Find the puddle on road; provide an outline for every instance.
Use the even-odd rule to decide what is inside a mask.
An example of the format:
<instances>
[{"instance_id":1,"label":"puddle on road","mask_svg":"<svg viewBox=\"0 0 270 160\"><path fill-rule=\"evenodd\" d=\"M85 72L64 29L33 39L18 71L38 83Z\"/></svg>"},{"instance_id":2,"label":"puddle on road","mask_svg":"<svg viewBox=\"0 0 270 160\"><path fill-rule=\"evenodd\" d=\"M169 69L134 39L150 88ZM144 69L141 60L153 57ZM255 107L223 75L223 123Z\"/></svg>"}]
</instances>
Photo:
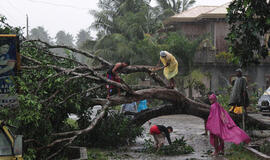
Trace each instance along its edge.
<instances>
[{"instance_id":1,"label":"puddle on road","mask_svg":"<svg viewBox=\"0 0 270 160\"><path fill-rule=\"evenodd\" d=\"M200 118L188 115L172 115L168 116L163 116L150 120L151 125L157 124L167 126L172 126L174 130L171 136L172 142L177 138L181 138L183 135L188 144L194 148L194 153L185 155L177 156L160 156L152 154L147 154L135 151L143 148L144 140L150 138L154 141L152 136L149 134L149 130L150 126L147 121L143 126L145 129L143 136L136 139L136 143L133 146L129 147L127 152L121 153L118 154L126 156L122 159L155 160L206 160L213 159L206 152L213 149L209 143L209 136L202 135L204 132L204 121ZM167 140L165 145L168 145ZM219 159L224 159L220 157Z\"/></svg>"}]
</instances>

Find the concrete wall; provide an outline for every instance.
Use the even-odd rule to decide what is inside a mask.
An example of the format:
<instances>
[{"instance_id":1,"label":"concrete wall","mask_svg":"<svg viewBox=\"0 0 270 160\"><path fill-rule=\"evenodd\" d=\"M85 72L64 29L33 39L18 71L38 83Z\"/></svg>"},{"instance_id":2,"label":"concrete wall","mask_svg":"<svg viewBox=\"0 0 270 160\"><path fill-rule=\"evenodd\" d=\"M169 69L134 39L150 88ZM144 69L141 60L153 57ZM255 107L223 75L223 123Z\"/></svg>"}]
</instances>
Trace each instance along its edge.
<instances>
[{"instance_id":1,"label":"concrete wall","mask_svg":"<svg viewBox=\"0 0 270 160\"><path fill-rule=\"evenodd\" d=\"M239 67L231 65L213 64L205 64L207 65L202 65L196 66L203 72L212 74L211 75L211 79L208 80L212 82L210 87L212 91L218 91L220 87L221 88L227 87L229 86L231 82L230 81L233 76L236 76L235 70ZM268 86L270 84L267 84L267 79L269 79L270 73L270 64L267 65L265 64L262 65L254 66L250 66L243 70L243 74L246 78L247 76L248 84L248 85L255 84L256 84L254 89L257 89L262 88L264 91Z\"/></svg>"},{"instance_id":2,"label":"concrete wall","mask_svg":"<svg viewBox=\"0 0 270 160\"><path fill-rule=\"evenodd\" d=\"M215 21L211 20L211 21L188 22L183 22L175 24L174 25L176 30L180 30L184 35L191 39L193 39L198 37L202 35L209 34L212 44L216 49L216 53L218 53L222 51L227 51L228 46L225 39L224 39L226 36L229 30L229 28L226 22L224 21Z\"/></svg>"},{"instance_id":3,"label":"concrete wall","mask_svg":"<svg viewBox=\"0 0 270 160\"><path fill-rule=\"evenodd\" d=\"M201 22L182 22L184 23L179 23L175 25L176 30L180 30L184 35L190 38L195 38L206 33L209 33L210 32L209 23Z\"/></svg>"}]
</instances>

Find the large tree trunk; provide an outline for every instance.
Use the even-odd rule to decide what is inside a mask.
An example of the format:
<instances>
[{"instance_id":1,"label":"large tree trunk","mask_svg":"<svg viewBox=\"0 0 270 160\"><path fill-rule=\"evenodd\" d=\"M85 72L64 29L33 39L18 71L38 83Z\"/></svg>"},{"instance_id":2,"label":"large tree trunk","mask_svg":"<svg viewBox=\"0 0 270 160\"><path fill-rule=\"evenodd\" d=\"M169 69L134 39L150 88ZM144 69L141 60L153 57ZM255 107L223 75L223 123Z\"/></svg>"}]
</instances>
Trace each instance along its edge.
<instances>
[{"instance_id":1,"label":"large tree trunk","mask_svg":"<svg viewBox=\"0 0 270 160\"><path fill-rule=\"evenodd\" d=\"M133 120L132 118L132 123L138 126L143 124L149 120L150 120L157 117L165 115L182 114L186 114L191 115L202 118L202 119L207 120L209 114L209 110L210 106L205 104L195 102L189 99L188 99L184 101L184 102L176 104L169 104L154 108L143 111L135 114ZM256 126L258 130L259 129L270 129L270 128L269 124L263 122L250 116L246 116L246 123L250 126ZM241 122L242 115L230 114L230 115L234 120L236 122Z\"/></svg>"},{"instance_id":2,"label":"large tree trunk","mask_svg":"<svg viewBox=\"0 0 270 160\"><path fill-rule=\"evenodd\" d=\"M158 99L167 101L172 103L158 107L157 107L140 112L135 114L132 123L138 125L142 125L149 120L163 115L184 114L192 115L207 120L209 113L210 105L205 104L194 101L186 97L176 90L163 88L152 88L150 89L145 89L139 90L134 92L134 95L120 96L114 96L110 97L109 101L111 102L111 105L115 105L133 102L138 101L144 99ZM246 118L246 124L258 127L258 129L265 129L270 128L270 126L262 121L260 121L252 117L248 116ZM242 116L240 115L231 114L231 116L235 122L241 122ZM102 105L107 100L99 99L92 99L92 101Z\"/></svg>"}]
</instances>

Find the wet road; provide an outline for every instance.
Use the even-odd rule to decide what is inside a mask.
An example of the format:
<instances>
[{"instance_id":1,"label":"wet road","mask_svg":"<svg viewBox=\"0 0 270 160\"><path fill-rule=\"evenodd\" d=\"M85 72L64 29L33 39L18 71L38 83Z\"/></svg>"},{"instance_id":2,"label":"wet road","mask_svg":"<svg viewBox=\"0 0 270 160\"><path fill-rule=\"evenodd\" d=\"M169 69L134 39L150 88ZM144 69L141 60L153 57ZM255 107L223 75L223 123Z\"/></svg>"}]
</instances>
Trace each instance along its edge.
<instances>
[{"instance_id":1,"label":"wet road","mask_svg":"<svg viewBox=\"0 0 270 160\"><path fill-rule=\"evenodd\" d=\"M150 127L147 121L143 126L145 129L143 136L136 139L136 143L133 146L129 147L128 151L123 153L118 153L124 155L123 159L127 159L134 160L132 159L145 160L209 160L213 159L217 160L221 160L225 159L221 157L213 158L207 154L207 151L213 150L209 143L209 136L202 135L204 132L204 121L201 119L193 116L185 115L171 115L169 116L163 116L150 120L151 125L158 124L166 126L172 126L174 131L171 134L171 138L173 142L176 138L180 138L184 136L187 142L187 144L191 145L194 149L194 153L185 155L177 156L160 156L152 154L146 154L139 152L134 152L143 147L144 139L152 138L152 141L154 141L152 136L149 133L149 129ZM168 144L166 140L166 145Z\"/></svg>"}]
</instances>

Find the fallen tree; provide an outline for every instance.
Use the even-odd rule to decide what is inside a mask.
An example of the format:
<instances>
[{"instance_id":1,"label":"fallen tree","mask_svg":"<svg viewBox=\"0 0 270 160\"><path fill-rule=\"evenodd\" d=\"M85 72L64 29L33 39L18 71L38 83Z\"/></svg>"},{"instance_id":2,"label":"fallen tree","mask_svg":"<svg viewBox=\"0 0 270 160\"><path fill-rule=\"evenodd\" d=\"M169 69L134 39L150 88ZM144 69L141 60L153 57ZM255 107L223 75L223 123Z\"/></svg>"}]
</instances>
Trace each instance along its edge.
<instances>
[{"instance_id":1,"label":"fallen tree","mask_svg":"<svg viewBox=\"0 0 270 160\"><path fill-rule=\"evenodd\" d=\"M18 122L22 133L25 133L26 142L28 147L35 148L36 155L46 155L46 157L36 156L40 159L52 159L67 147L73 143L81 135L89 133L104 117L111 106L147 99L159 99L167 102L168 104L138 113L134 117L132 123L136 125L142 125L148 120L162 115L179 114L187 114L196 116L206 120L209 113L209 105L199 103L187 98L177 90L166 88L167 84L158 74L151 71L152 66L129 66L121 71L122 74L128 74L142 72L149 75L155 82L155 86L134 86L124 83L120 83L107 79L105 74L107 69L113 66L113 64L100 57L88 52L65 46L48 44L39 40L25 40L21 43L22 57L21 75L16 79L20 87L19 99L21 106L13 111L6 115L6 119L15 118ZM75 113L83 117L92 105L99 104L103 106L101 111L95 118L88 121L87 127L83 128L69 128L65 121L70 113ZM61 48L70 53L82 54L86 57L94 60L95 66L89 66L78 61L71 56L60 55L53 53L52 49ZM108 99L105 98L105 85L113 85L123 90L124 95L116 96L112 96ZM248 117L248 123L255 124L260 128L265 129L269 126ZM232 117L237 119L237 115ZM36 130L31 130L34 126Z\"/></svg>"}]
</instances>

